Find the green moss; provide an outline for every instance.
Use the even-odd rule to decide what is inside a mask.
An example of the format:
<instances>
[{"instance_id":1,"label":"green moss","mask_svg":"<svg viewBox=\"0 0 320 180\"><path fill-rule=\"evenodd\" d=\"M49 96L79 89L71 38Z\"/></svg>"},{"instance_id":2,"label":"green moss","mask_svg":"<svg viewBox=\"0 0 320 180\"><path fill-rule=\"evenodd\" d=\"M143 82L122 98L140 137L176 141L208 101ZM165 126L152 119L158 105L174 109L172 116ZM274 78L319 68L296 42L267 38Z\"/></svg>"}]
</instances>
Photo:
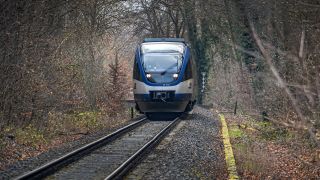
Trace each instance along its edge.
<instances>
[{"instance_id":1,"label":"green moss","mask_svg":"<svg viewBox=\"0 0 320 180\"><path fill-rule=\"evenodd\" d=\"M98 128L101 124L102 123L98 121L98 119L101 115L101 113L96 111L87 111L85 112L81 112L74 114L72 120L75 124L76 127L80 128L84 128L93 129Z\"/></svg>"},{"instance_id":2,"label":"green moss","mask_svg":"<svg viewBox=\"0 0 320 180\"><path fill-rule=\"evenodd\" d=\"M289 140L293 138L294 134L290 132L285 128L275 127L272 126L262 129L261 134L261 138L271 141L276 140L284 141Z\"/></svg>"},{"instance_id":3,"label":"green moss","mask_svg":"<svg viewBox=\"0 0 320 180\"><path fill-rule=\"evenodd\" d=\"M14 131L16 141L20 144L22 144L36 147L38 145L42 143L46 143L47 142L45 138L44 137L44 133L36 128L32 125L28 125L27 127L23 128L19 128Z\"/></svg>"},{"instance_id":4,"label":"green moss","mask_svg":"<svg viewBox=\"0 0 320 180\"><path fill-rule=\"evenodd\" d=\"M236 126L231 126L229 129L229 136L232 138L241 138L245 136L243 135L245 135L243 131Z\"/></svg>"},{"instance_id":5,"label":"green moss","mask_svg":"<svg viewBox=\"0 0 320 180\"><path fill-rule=\"evenodd\" d=\"M258 128L262 128L271 127L273 124L271 122L265 121L258 121L254 120L253 123L257 125L256 126L260 127Z\"/></svg>"},{"instance_id":6,"label":"green moss","mask_svg":"<svg viewBox=\"0 0 320 180\"><path fill-rule=\"evenodd\" d=\"M294 134L284 127L281 127L277 126L271 122L269 121L259 121L249 116L246 118L247 120L246 126L259 130L256 132L259 132L257 136L257 138L269 141L286 141L292 139L294 136Z\"/></svg>"},{"instance_id":7,"label":"green moss","mask_svg":"<svg viewBox=\"0 0 320 180\"><path fill-rule=\"evenodd\" d=\"M53 137L57 135L71 134L81 132L87 132L93 130L94 130L105 127L105 122L103 122L104 119L102 113L99 111L73 111L75 112L71 112L64 114L65 113L54 112L50 112L49 115L48 122L48 126L46 130L48 136Z\"/></svg>"}]
</instances>

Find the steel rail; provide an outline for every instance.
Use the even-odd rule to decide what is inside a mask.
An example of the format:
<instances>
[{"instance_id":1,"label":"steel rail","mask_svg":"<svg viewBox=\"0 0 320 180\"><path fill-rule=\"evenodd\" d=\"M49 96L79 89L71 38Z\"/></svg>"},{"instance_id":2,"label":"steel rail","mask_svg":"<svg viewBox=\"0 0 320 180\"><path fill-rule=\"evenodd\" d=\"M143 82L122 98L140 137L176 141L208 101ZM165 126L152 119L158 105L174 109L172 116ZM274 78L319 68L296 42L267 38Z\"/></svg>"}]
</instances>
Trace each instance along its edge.
<instances>
[{"instance_id":1,"label":"steel rail","mask_svg":"<svg viewBox=\"0 0 320 180\"><path fill-rule=\"evenodd\" d=\"M158 145L163 138L173 129L180 119L178 118L176 118L149 141L134 154L118 167L118 168L105 178L105 180L118 179L122 179L136 164L148 153L157 145Z\"/></svg>"},{"instance_id":2,"label":"steel rail","mask_svg":"<svg viewBox=\"0 0 320 180\"><path fill-rule=\"evenodd\" d=\"M145 117L140 120L136 122L130 124L117 130L116 131L101 138L82 147L70 152L63 156L47 163L39 167L20 176L15 178L16 180L35 179L40 179L51 174L55 172L62 167L67 165L88 154L94 150L98 149L106 144L111 142L115 139L119 137L129 131L143 124L148 120Z\"/></svg>"}]
</instances>

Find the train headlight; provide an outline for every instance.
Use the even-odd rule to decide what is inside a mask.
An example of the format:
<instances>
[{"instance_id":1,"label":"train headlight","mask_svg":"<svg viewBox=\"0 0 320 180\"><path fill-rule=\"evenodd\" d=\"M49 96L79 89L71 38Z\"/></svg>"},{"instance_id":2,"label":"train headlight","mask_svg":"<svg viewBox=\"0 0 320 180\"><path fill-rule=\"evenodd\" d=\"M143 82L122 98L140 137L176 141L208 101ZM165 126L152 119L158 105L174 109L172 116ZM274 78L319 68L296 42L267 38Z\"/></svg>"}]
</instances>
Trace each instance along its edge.
<instances>
[{"instance_id":1,"label":"train headlight","mask_svg":"<svg viewBox=\"0 0 320 180\"><path fill-rule=\"evenodd\" d=\"M178 78L178 74L176 72L174 75L173 73L173 78L176 79Z\"/></svg>"},{"instance_id":2,"label":"train headlight","mask_svg":"<svg viewBox=\"0 0 320 180\"><path fill-rule=\"evenodd\" d=\"M147 79L148 78L151 78L151 74L147 73L149 74L146 74Z\"/></svg>"}]
</instances>

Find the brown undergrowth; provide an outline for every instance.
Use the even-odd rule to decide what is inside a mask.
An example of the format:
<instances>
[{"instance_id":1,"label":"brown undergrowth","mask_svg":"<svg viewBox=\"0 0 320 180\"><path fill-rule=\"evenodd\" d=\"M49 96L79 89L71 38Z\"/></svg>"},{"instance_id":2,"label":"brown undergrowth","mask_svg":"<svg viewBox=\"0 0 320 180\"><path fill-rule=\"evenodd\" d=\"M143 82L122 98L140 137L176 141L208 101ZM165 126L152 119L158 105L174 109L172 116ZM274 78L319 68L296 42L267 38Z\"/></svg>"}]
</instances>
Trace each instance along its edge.
<instances>
[{"instance_id":1,"label":"brown undergrowth","mask_svg":"<svg viewBox=\"0 0 320 180\"><path fill-rule=\"evenodd\" d=\"M88 111L84 112L80 111L62 114L64 113L54 112L49 113L47 128L42 129L36 128L36 124L31 124L23 128L7 127L0 134L0 170L4 170L11 164L17 161L27 159L36 156L53 148L58 147L65 143L74 141L82 137L99 131L105 129L111 129L125 123L130 117L130 111L110 117L108 117L104 112Z\"/></svg>"},{"instance_id":2,"label":"brown undergrowth","mask_svg":"<svg viewBox=\"0 0 320 180\"><path fill-rule=\"evenodd\" d=\"M244 179L307 179L316 179L320 177L320 164L319 155L320 151L315 148L310 142L307 137L307 133L302 132L298 132L294 130L278 126L268 121L256 120L249 116L241 115L234 116L229 114L226 117L229 129L229 133L234 152L239 175Z\"/></svg>"}]
</instances>

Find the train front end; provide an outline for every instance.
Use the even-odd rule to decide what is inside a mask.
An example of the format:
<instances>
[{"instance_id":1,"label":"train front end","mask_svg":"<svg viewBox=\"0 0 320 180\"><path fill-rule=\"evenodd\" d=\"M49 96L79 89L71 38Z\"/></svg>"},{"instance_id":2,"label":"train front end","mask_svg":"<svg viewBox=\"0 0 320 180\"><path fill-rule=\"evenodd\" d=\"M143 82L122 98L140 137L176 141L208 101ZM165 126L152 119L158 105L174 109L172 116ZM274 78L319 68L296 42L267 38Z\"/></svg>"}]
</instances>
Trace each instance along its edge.
<instances>
[{"instance_id":1,"label":"train front end","mask_svg":"<svg viewBox=\"0 0 320 180\"><path fill-rule=\"evenodd\" d=\"M133 75L134 83L134 97L136 105L136 109L143 113L168 112L182 112L191 110L195 101L194 92L194 84L192 76L192 62L190 56L190 50L183 39L172 38L168 39L157 39L151 38L145 40L137 49L134 62L134 71Z\"/></svg>"}]
</instances>

